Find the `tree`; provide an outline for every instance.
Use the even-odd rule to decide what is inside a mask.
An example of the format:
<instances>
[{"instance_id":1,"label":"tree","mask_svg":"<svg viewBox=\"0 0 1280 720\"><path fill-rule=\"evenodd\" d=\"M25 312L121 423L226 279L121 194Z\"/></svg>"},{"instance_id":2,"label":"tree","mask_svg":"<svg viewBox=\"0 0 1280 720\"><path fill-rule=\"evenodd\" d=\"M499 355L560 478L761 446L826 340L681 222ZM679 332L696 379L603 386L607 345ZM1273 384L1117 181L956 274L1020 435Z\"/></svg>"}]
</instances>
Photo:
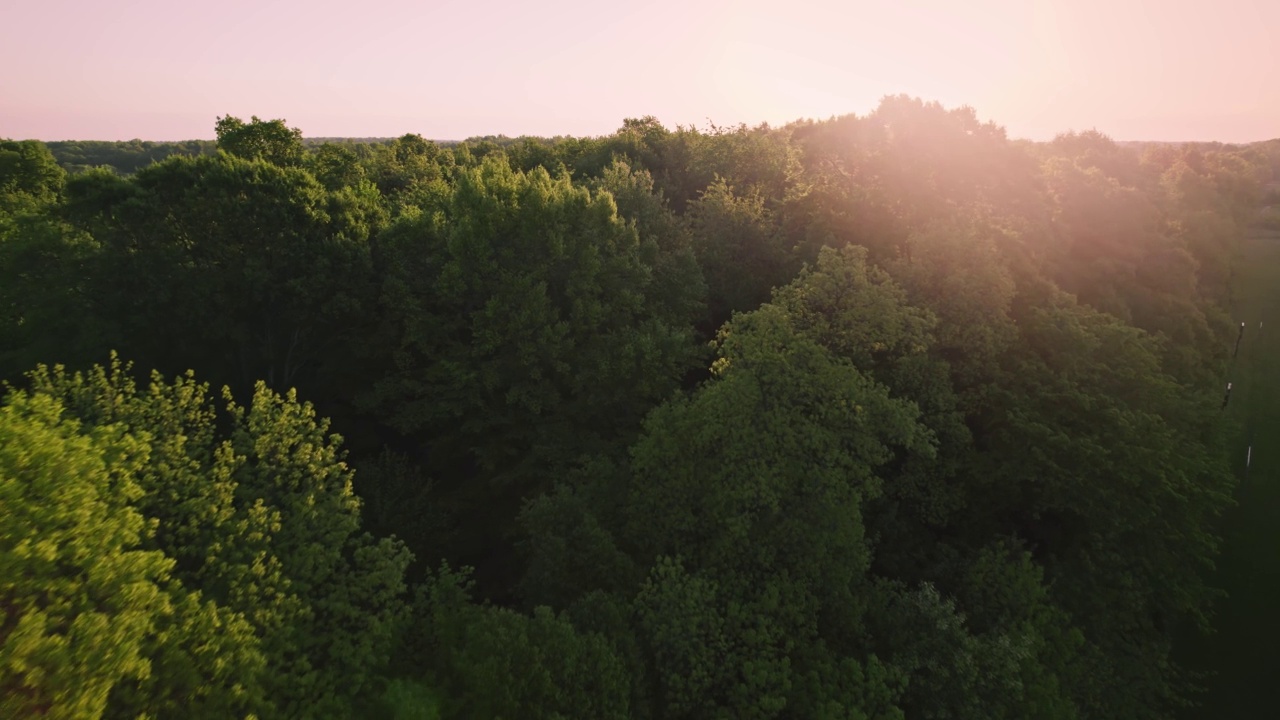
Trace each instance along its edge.
<instances>
[{"instance_id":1,"label":"tree","mask_svg":"<svg viewBox=\"0 0 1280 720\"><path fill-rule=\"evenodd\" d=\"M141 517L153 531L142 544L162 554L173 577L169 589L173 616L142 641L153 671L115 686L110 716L181 712L207 718L241 714L323 717L345 716L353 700L374 691L403 612L403 573L409 558L396 541L378 541L360 532L359 503L352 491L350 471L341 460L337 440L292 394L281 398L259 383L251 406L239 407L227 397L226 415L221 419L207 397L208 388L187 377L168 383L155 374L148 389L139 390L123 365L117 363L82 374L41 368L31 375L32 396L59 402L64 416L89 432L126 432L140 447L130 466L138 488L119 497L121 506Z\"/></svg>"},{"instance_id":2,"label":"tree","mask_svg":"<svg viewBox=\"0 0 1280 720\"><path fill-rule=\"evenodd\" d=\"M629 675L604 638L596 633L577 631L567 619L541 606L530 617L506 609L470 602L471 584L465 572L455 573L445 566L421 586L410 631L413 638L401 668L412 668L425 686L436 690L443 717L532 718L628 718Z\"/></svg>"},{"instance_id":3,"label":"tree","mask_svg":"<svg viewBox=\"0 0 1280 720\"><path fill-rule=\"evenodd\" d=\"M771 289L790 280L797 270L773 216L765 207L761 197L754 194L738 195L726 181L720 179L709 186L693 205L689 213L694 250L707 282L708 316L703 324L704 331L711 334L735 312L750 312L768 300Z\"/></svg>"},{"instance_id":4,"label":"tree","mask_svg":"<svg viewBox=\"0 0 1280 720\"><path fill-rule=\"evenodd\" d=\"M130 141L70 141L50 142L46 144L57 161L68 173L76 174L95 168L107 168L120 175L130 175L149 165L174 155L211 155L217 152L216 140L193 140L174 142L154 142L135 139Z\"/></svg>"},{"instance_id":5,"label":"tree","mask_svg":"<svg viewBox=\"0 0 1280 720\"><path fill-rule=\"evenodd\" d=\"M147 639L172 609L162 588L174 563L160 552L143 547L153 528L129 503L142 493L136 475L147 458L145 445L112 425L84 432L76 421L63 419L61 406L52 397L13 395L0 406L0 546L0 709L8 717L36 717L100 718L112 687L123 680L147 678L152 668L146 653Z\"/></svg>"},{"instance_id":6,"label":"tree","mask_svg":"<svg viewBox=\"0 0 1280 720\"><path fill-rule=\"evenodd\" d=\"M876 469L893 458L893 447L931 454L931 434L917 422L918 411L799 330L783 306L769 304L734 319L721 332L714 379L687 399L671 400L650 414L625 474L584 475L530 506L523 517L533 530L534 568L560 578L576 567L572 584L587 591L577 597L559 595L577 607L591 599L591 585L632 598L635 637L654 688L653 714L664 717L742 716L759 717L804 716L806 709L841 707L851 718L882 705L891 709L896 681L860 644L871 552L862 521L862 506L883 491ZM814 680L843 673L851 680L826 686ZM647 580L638 579L629 564L651 568ZM595 528L615 527L611 538Z\"/></svg>"},{"instance_id":7,"label":"tree","mask_svg":"<svg viewBox=\"0 0 1280 720\"><path fill-rule=\"evenodd\" d=\"M67 175L57 164L53 156L44 144L34 140L16 141L0 139L0 243L11 230L12 224L19 215L37 212L55 203L60 199Z\"/></svg>"},{"instance_id":8,"label":"tree","mask_svg":"<svg viewBox=\"0 0 1280 720\"><path fill-rule=\"evenodd\" d=\"M647 291L650 301L658 305L661 316L680 324L695 323L705 315L706 285L694 251L692 237L687 223L669 208L661 191L655 188L650 174L646 171L636 171L623 161L616 161L604 169L600 178L589 185L593 190L606 192L614 199L619 217L633 224L646 252L645 261L653 267L652 281Z\"/></svg>"},{"instance_id":9,"label":"tree","mask_svg":"<svg viewBox=\"0 0 1280 720\"><path fill-rule=\"evenodd\" d=\"M1085 169L1055 157L1046 162L1045 173L1056 202L1058 248L1047 266L1055 282L1084 303L1161 337L1167 342L1166 363L1174 374L1188 384L1204 384L1211 370L1205 365L1221 353L1227 328L1200 296L1196 261L1189 251L1165 233L1155 201L1136 188L1122 186L1096 169Z\"/></svg>"},{"instance_id":10,"label":"tree","mask_svg":"<svg viewBox=\"0 0 1280 720\"><path fill-rule=\"evenodd\" d=\"M22 373L39 363L65 363L84 367L100 356L102 349L118 342L115 323L99 314L102 309L94 294L95 266L100 248L90 235L54 218L43 215L29 215L18 219L0 243L0 381L20 381Z\"/></svg>"},{"instance_id":11,"label":"tree","mask_svg":"<svg viewBox=\"0 0 1280 720\"><path fill-rule=\"evenodd\" d=\"M932 311L910 305L908 292L885 271L869 263L866 249L847 245L841 249L823 248L814 267L807 267L793 283L775 290L771 304L783 309L799 332L892 390L893 397L913 402L921 413L920 422L929 429L936 441L936 453L897 452L883 470L887 480L883 497L873 500L863 514L883 541L876 560L877 567L891 576L919 580L910 569L937 560L929 557L940 544L936 531L964 508L965 487L958 477L964 470L972 439L959 408L960 398L953 389L952 378L962 373L945 359L954 326L940 323ZM938 310L944 317L964 306L959 302ZM932 276L925 282L939 290L946 285ZM961 262L951 269L963 278Z\"/></svg>"},{"instance_id":12,"label":"tree","mask_svg":"<svg viewBox=\"0 0 1280 720\"><path fill-rule=\"evenodd\" d=\"M394 207L406 208L415 206L438 195L442 190L441 185L451 174L455 165L454 155L443 151L435 144L415 134L407 134L389 142L375 146L371 155L364 162L365 172Z\"/></svg>"},{"instance_id":13,"label":"tree","mask_svg":"<svg viewBox=\"0 0 1280 720\"><path fill-rule=\"evenodd\" d=\"M1081 707L1085 713L1118 711L1130 717L1159 717L1179 701L1180 685L1168 657L1173 629L1185 622L1203 622L1212 594L1202 575L1211 567L1219 544L1214 524L1231 501L1232 480L1217 452L1212 429L1215 396L1209 391L1191 394L1160 369L1159 346L1151 337L1110 317L1060 298L1052 306L1028 308L1019 318L1019 348L1004 359L999 385L988 389L991 405L972 420L980 449L975 477L984 479L971 505L985 510L996 533L1022 537L1045 573L1053 601L1070 615L1088 643L1085 650L1094 666Z\"/></svg>"},{"instance_id":14,"label":"tree","mask_svg":"<svg viewBox=\"0 0 1280 720\"><path fill-rule=\"evenodd\" d=\"M368 406L426 451L427 471L463 513L480 513L467 523L470 548L462 558L471 562L482 548L509 532L502 517L514 517L523 498L550 485L552 479L582 456L615 448L635 432L645 411L675 390L697 352L688 318L680 316L690 303L678 295L659 297L654 288L676 289L656 277L660 248L618 218L612 197L573 186L567 176L553 178L542 169L517 174L501 159L489 158L478 168L459 172L457 187L421 213L405 217L380 238L382 305L388 335L378 343L390 350L391 369L367 398Z\"/></svg>"},{"instance_id":15,"label":"tree","mask_svg":"<svg viewBox=\"0 0 1280 720\"><path fill-rule=\"evenodd\" d=\"M962 390L972 388L988 378L992 367L1013 342L1016 333L1010 314L1016 290L1008 259L1017 243L1014 233L988 218L972 216L943 220L917 230L909 235L899 256L885 265L891 276L905 288L912 302L931 311L937 318L931 350L946 362L953 381Z\"/></svg>"},{"instance_id":16,"label":"tree","mask_svg":"<svg viewBox=\"0 0 1280 720\"><path fill-rule=\"evenodd\" d=\"M262 160L280 166L294 166L302 163L304 155L301 131L296 128L288 128L283 119L265 121L253 116L248 124L236 117L229 115L218 118L215 127L218 149L232 155L251 160Z\"/></svg>"},{"instance_id":17,"label":"tree","mask_svg":"<svg viewBox=\"0 0 1280 720\"><path fill-rule=\"evenodd\" d=\"M314 177L330 191L338 191L344 188L357 186L366 179L367 174L364 166L360 164L361 153L356 150L365 146L348 144L324 143L307 156L307 165Z\"/></svg>"},{"instance_id":18,"label":"tree","mask_svg":"<svg viewBox=\"0 0 1280 720\"><path fill-rule=\"evenodd\" d=\"M306 171L223 155L215 157L174 158L150 167L127 180L100 175L79 176L70 184L68 213L79 226L92 234L101 246L90 271L96 321L118 325L126 353L147 364L173 373L195 367L247 393L259 378L278 389L309 385L324 363L341 357L363 317L371 288L368 237L383 218L378 199L351 187L328 193Z\"/></svg>"}]
</instances>

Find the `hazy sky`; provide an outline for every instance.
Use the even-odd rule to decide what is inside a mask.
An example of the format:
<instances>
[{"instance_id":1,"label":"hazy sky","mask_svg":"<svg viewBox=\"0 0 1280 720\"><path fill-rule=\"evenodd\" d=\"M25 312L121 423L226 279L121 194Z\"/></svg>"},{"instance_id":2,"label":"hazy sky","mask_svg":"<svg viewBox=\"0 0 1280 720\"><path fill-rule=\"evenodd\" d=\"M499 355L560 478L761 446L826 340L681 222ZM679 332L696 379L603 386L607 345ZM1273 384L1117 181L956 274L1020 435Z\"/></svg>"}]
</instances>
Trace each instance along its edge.
<instances>
[{"instance_id":1,"label":"hazy sky","mask_svg":"<svg viewBox=\"0 0 1280 720\"><path fill-rule=\"evenodd\" d=\"M283 118L309 136L390 136L413 132L440 140L487 134L608 134L626 117L654 115L667 125L752 124L871 111L883 95L904 93L954 106L967 104L1017 137L1048 139L1061 130L1097 128L1117 139L1249 141L1280 137L1280 0L749 0L466 2L419 0L225 0L203 3L176 0L0 0L0 137L45 139L211 139L218 114Z\"/></svg>"}]
</instances>

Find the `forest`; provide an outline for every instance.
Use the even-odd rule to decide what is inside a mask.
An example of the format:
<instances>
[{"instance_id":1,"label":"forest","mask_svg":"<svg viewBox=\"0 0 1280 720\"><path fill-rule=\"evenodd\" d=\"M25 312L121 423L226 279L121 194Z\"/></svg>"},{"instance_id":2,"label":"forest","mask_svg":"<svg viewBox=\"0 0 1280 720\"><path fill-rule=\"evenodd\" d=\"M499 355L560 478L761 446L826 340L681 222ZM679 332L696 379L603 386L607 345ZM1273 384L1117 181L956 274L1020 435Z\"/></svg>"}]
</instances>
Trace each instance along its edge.
<instances>
[{"instance_id":1,"label":"forest","mask_svg":"<svg viewBox=\"0 0 1280 720\"><path fill-rule=\"evenodd\" d=\"M216 118L216 143L48 143L0 139L0 718L539 718L1156 719L1194 707L1208 678L1178 660L1175 640L1213 628L1214 571L1240 479L1229 459L1223 392L1239 324L1230 312L1238 240L1266 204L1279 205L1280 144L1120 144L1095 131L1066 132L1050 142L1017 141L970 109L890 95L872 113L757 127L668 128L652 117L627 119L611 136L307 141L283 120Z\"/></svg>"}]
</instances>

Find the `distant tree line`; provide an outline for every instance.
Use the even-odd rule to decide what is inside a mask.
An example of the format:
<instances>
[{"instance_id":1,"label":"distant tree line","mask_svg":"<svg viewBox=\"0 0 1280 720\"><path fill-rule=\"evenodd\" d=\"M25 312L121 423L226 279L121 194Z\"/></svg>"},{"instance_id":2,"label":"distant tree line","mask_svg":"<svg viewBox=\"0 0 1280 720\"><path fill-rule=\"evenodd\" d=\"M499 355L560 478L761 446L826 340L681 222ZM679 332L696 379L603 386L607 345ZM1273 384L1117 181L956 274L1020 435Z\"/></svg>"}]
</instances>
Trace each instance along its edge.
<instances>
[{"instance_id":1,"label":"distant tree line","mask_svg":"<svg viewBox=\"0 0 1280 720\"><path fill-rule=\"evenodd\" d=\"M194 140L175 142L159 142L135 140L129 141L58 141L45 143L49 150L57 161L66 171L74 173L97 167L110 167L122 174L132 174L147 166L173 156L194 156L215 154L217 147L216 141Z\"/></svg>"},{"instance_id":2,"label":"distant tree line","mask_svg":"<svg viewBox=\"0 0 1280 720\"><path fill-rule=\"evenodd\" d=\"M1280 145L1123 147L1097 132L1067 133L1046 144L1016 141L972 112L897 95L869 114L767 127L668 128L646 116L602 138L480 138L442 146L412 134L387 141L308 143L283 121L218 117L213 144L0 142L0 503L0 716L210 718L1163 718L1193 700L1197 683L1171 660L1175 632L1209 625L1219 517L1234 501L1217 403L1235 329L1228 313L1235 243L1280 174Z\"/></svg>"}]
</instances>

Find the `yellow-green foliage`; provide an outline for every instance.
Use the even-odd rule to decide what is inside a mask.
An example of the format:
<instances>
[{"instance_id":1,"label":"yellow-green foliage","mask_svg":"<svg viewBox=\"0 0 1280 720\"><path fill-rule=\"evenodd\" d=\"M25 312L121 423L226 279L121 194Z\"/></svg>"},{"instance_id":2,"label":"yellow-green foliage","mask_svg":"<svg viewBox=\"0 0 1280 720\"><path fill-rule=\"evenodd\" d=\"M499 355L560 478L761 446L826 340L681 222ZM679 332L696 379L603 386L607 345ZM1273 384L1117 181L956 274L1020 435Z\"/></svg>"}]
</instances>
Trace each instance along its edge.
<instances>
[{"instance_id":1,"label":"yellow-green foliage","mask_svg":"<svg viewBox=\"0 0 1280 720\"><path fill-rule=\"evenodd\" d=\"M393 623L399 618L407 554L392 540L375 541L360 532L359 506L337 443L309 407L258 386L252 405L240 408L228 397L231 432L219 433L207 387L186 376L170 383L155 374L147 390L138 390L126 366L74 374L42 368L30 374L32 392L11 391L0 419L0 503L5 509L0 529L0 689L4 690L3 718L48 713L55 717L346 717L353 700L377 691L371 682L389 653Z\"/></svg>"},{"instance_id":2,"label":"yellow-green foliage","mask_svg":"<svg viewBox=\"0 0 1280 720\"><path fill-rule=\"evenodd\" d=\"M147 459L147 445L110 424L85 431L76 420L63 419L61 404L49 396L12 395L0 410L0 717L91 718L101 716L113 686L122 679L146 679L152 668L144 652L159 623L173 612L162 586L174 564L159 551L142 549L155 527L127 503L141 495L135 475Z\"/></svg>"}]
</instances>

